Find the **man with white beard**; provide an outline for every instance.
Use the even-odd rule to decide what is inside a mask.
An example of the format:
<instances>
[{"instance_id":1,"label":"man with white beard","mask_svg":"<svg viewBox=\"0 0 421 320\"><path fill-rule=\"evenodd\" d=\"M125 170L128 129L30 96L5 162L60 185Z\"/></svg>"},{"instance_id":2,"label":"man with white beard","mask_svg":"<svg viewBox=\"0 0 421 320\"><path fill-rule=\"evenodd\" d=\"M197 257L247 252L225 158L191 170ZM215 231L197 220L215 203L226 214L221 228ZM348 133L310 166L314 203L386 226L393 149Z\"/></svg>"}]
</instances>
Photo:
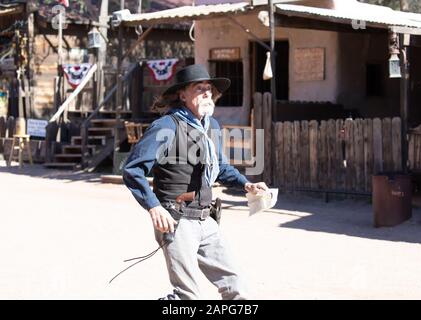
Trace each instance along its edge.
<instances>
[{"instance_id":1,"label":"man with white beard","mask_svg":"<svg viewBox=\"0 0 421 320\"><path fill-rule=\"evenodd\" d=\"M222 150L220 128L218 123L212 116L215 106L215 102L230 85L230 80L226 78L211 78L203 65L190 65L176 73L176 83L165 91L154 104L153 109L166 114L151 124L135 147L127 160L123 175L125 183L141 206L149 212L155 231L155 238L163 249L170 280L175 290L162 299L176 300L181 299L196 299L200 297L197 281L200 270L217 287L222 299L247 299L243 281L219 230L218 222L211 218L215 209L212 200L212 185L217 181L229 186L237 186L248 192L257 194L260 189L267 190L267 186L263 182L251 183L233 167L229 164ZM145 177L153 173L153 192L150 188ZM211 139L211 130L213 136L216 131L216 139Z\"/></svg>"}]
</instances>

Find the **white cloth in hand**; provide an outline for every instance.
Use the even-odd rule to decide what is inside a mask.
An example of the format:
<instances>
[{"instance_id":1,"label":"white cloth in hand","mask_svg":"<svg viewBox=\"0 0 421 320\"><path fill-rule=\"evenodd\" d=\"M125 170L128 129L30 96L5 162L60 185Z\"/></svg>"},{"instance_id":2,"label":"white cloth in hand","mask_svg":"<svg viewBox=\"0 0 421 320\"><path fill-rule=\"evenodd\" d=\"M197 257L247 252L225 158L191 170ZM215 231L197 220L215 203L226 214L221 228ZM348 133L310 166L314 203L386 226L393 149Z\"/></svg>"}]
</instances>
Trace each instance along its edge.
<instances>
[{"instance_id":1,"label":"white cloth in hand","mask_svg":"<svg viewBox=\"0 0 421 320\"><path fill-rule=\"evenodd\" d=\"M248 201L249 213L250 216L254 214L271 208L274 207L277 201L278 195L278 189L276 188L269 188L269 190L267 191L262 191L256 194L253 194L249 192L246 195Z\"/></svg>"}]
</instances>

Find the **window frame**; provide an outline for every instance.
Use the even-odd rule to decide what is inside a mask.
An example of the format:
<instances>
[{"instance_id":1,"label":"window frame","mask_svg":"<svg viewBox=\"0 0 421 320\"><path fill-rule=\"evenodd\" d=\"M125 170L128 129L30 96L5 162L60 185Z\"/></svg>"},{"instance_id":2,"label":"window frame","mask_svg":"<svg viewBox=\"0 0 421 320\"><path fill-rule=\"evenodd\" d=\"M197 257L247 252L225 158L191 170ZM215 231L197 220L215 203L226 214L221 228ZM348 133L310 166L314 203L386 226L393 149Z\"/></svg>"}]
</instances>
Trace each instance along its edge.
<instances>
[{"instance_id":1,"label":"window frame","mask_svg":"<svg viewBox=\"0 0 421 320\"><path fill-rule=\"evenodd\" d=\"M242 58L238 59L208 59L208 64L210 73L212 77L225 77L231 80L231 85L229 89L223 94L216 104L217 107L226 108L233 107L235 108L244 106L244 80L245 82L244 75L244 62ZM241 68L241 72L240 76L236 77L235 75L224 76L216 74L216 63L239 63ZM239 89L241 90L231 95L236 96L234 99L240 100L239 105L231 104L233 103L221 105L217 103L222 100L220 99L224 99L224 95L226 95L232 87L233 83L234 83L233 78L241 82Z\"/></svg>"}]
</instances>

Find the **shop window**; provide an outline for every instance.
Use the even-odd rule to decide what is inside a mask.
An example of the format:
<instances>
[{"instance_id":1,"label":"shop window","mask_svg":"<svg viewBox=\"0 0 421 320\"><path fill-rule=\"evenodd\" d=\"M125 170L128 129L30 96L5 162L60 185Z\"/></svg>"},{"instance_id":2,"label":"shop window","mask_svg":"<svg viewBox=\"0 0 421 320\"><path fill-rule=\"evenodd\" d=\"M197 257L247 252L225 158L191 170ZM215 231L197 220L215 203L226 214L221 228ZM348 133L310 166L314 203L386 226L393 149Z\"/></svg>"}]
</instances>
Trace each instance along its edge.
<instances>
[{"instance_id":1,"label":"shop window","mask_svg":"<svg viewBox=\"0 0 421 320\"><path fill-rule=\"evenodd\" d=\"M210 61L210 73L215 77L222 77L229 78L231 82L230 88L226 91L224 93L217 103L217 106L225 106L229 107L242 106L243 104L243 65L242 61Z\"/></svg>"}]
</instances>

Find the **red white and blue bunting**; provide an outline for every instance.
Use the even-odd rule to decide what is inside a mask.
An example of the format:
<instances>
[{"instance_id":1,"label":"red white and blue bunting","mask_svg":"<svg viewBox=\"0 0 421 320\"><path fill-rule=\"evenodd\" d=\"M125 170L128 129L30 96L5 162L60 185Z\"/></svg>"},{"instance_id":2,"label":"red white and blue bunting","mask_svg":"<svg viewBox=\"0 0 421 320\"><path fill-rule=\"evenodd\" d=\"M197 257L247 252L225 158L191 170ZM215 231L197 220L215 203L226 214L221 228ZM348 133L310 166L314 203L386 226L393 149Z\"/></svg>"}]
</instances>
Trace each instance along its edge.
<instances>
[{"instance_id":1,"label":"red white and blue bunting","mask_svg":"<svg viewBox=\"0 0 421 320\"><path fill-rule=\"evenodd\" d=\"M65 7L69 7L69 0L58 0L58 3L64 5Z\"/></svg>"},{"instance_id":2,"label":"red white and blue bunting","mask_svg":"<svg viewBox=\"0 0 421 320\"><path fill-rule=\"evenodd\" d=\"M167 81L171 79L174 75L175 67L179 60L177 59L165 59L161 60L151 60L147 61L147 65L153 76L156 81Z\"/></svg>"},{"instance_id":3,"label":"red white and blue bunting","mask_svg":"<svg viewBox=\"0 0 421 320\"><path fill-rule=\"evenodd\" d=\"M73 89L77 89L76 88L82 81L84 77L85 77L92 65L88 63L83 63L81 64L63 64L62 67L65 75L69 83Z\"/></svg>"}]
</instances>

